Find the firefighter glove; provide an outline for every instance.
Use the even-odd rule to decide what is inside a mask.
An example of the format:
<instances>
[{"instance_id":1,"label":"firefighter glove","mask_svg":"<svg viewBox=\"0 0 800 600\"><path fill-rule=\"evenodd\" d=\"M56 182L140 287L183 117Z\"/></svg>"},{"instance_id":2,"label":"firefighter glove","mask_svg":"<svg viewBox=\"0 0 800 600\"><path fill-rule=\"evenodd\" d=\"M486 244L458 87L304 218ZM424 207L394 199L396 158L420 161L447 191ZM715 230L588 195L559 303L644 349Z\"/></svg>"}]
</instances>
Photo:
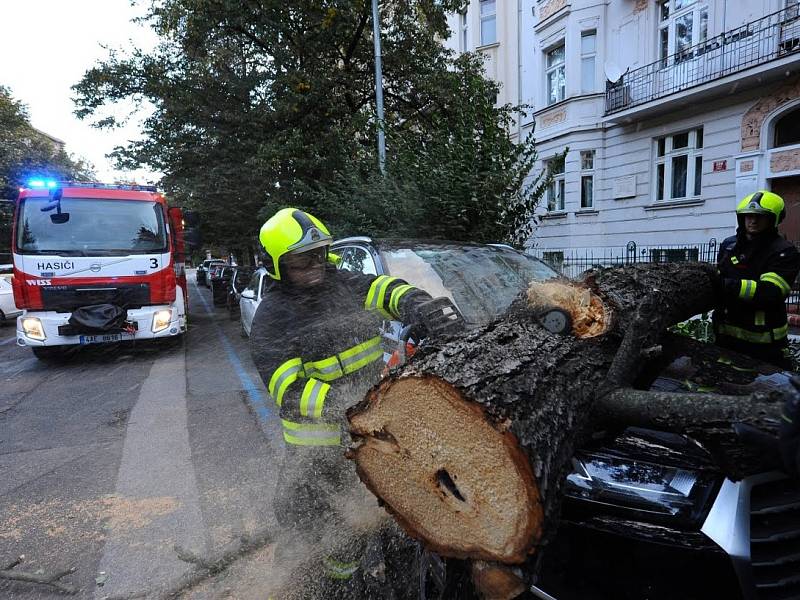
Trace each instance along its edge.
<instances>
[{"instance_id":1,"label":"firefighter glove","mask_svg":"<svg viewBox=\"0 0 800 600\"><path fill-rule=\"evenodd\" d=\"M722 284L723 292L725 296L731 297L738 298L741 286L741 280L728 278L724 278Z\"/></svg>"}]
</instances>

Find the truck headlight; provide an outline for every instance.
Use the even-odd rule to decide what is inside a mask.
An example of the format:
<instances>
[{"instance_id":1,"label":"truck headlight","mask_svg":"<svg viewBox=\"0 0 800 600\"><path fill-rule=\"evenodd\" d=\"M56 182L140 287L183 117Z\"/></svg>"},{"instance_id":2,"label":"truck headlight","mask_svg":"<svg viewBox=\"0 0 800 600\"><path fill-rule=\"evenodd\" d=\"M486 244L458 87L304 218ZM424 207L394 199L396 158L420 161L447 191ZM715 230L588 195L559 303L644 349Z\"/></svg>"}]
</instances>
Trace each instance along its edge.
<instances>
[{"instance_id":1,"label":"truck headlight","mask_svg":"<svg viewBox=\"0 0 800 600\"><path fill-rule=\"evenodd\" d=\"M22 319L22 327L26 336L32 339L42 341L46 339L46 336L40 319L35 317L27 317Z\"/></svg>"},{"instance_id":2,"label":"truck headlight","mask_svg":"<svg viewBox=\"0 0 800 600\"><path fill-rule=\"evenodd\" d=\"M156 312L153 317L152 330L153 334L163 330L169 326L171 319L172 313L172 309L164 309Z\"/></svg>"},{"instance_id":3,"label":"truck headlight","mask_svg":"<svg viewBox=\"0 0 800 600\"><path fill-rule=\"evenodd\" d=\"M694 523L699 522L708 511L710 497L716 488L718 478L713 475L698 471L593 453L577 453L573 459L574 470L567 478L565 489L566 496L578 500L649 514L654 517L662 517Z\"/></svg>"}]
</instances>

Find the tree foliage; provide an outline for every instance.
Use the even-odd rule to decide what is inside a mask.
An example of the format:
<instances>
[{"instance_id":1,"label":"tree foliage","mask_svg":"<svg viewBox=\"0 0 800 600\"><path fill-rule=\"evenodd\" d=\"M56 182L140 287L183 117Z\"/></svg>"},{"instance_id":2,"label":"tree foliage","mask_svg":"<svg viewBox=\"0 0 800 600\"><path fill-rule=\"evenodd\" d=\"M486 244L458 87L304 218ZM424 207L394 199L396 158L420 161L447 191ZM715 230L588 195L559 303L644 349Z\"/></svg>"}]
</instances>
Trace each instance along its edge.
<instances>
[{"instance_id":1,"label":"tree foliage","mask_svg":"<svg viewBox=\"0 0 800 600\"><path fill-rule=\"evenodd\" d=\"M63 179L83 180L90 178L91 170L86 164L70 157L61 145L55 142L30 124L28 112L24 104L14 98L8 88L0 86L0 253L8 253L10 245L12 205L1 201L15 201L18 188L33 175Z\"/></svg>"},{"instance_id":2,"label":"tree foliage","mask_svg":"<svg viewBox=\"0 0 800 600\"><path fill-rule=\"evenodd\" d=\"M461 8L463 0L386 0L381 4L387 176L377 175L375 102L371 4L366 0L315 0L299 3L270 0L152 0L146 22L158 33L160 42L153 51L112 52L105 61L90 69L75 87L78 115L103 128L119 124L101 117L102 106L126 98L153 105L152 114L145 120L143 140L115 150L119 167L146 167L166 174L162 184L174 199L201 212L207 237L229 248L255 238L261 220L283 205L301 206L316 212L340 235L351 233L420 235L459 239L519 241L525 234L544 181L528 177L536 157L532 137L517 144L511 135L515 108L494 106L498 86L484 78L480 59L472 54L456 58L439 41L447 36L446 13Z\"/></svg>"}]
</instances>

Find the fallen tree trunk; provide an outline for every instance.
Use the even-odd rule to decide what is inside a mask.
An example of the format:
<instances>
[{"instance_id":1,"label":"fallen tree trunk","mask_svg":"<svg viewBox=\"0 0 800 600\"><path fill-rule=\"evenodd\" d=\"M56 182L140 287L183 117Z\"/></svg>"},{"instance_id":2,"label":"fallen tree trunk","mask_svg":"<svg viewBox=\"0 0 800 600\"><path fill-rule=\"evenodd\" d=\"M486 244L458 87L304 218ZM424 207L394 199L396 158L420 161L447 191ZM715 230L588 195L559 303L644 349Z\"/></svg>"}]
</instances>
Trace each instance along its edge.
<instances>
[{"instance_id":1,"label":"fallen tree trunk","mask_svg":"<svg viewBox=\"0 0 800 600\"><path fill-rule=\"evenodd\" d=\"M516 302L506 317L486 327L421 351L410 363L381 382L348 415L354 446L349 453L361 478L408 533L442 556L525 565L551 536L557 524L562 486L581 435L597 425L651 424L681 432L689 428L713 441L715 455L735 457L721 462L732 476L742 476L736 465L749 462L730 431L731 419L776 429L780 397L734 400L715 400L690 394L649 395L631 388L651 357L658 355L663 332L670 325L713 308L715 272L709 265L642 265L591 273L580 285L536 287L527 302ZM572 313L574 335L559 336L546 331L534 316L545 305L559 305Z\"/></svg>"}]
</instances>

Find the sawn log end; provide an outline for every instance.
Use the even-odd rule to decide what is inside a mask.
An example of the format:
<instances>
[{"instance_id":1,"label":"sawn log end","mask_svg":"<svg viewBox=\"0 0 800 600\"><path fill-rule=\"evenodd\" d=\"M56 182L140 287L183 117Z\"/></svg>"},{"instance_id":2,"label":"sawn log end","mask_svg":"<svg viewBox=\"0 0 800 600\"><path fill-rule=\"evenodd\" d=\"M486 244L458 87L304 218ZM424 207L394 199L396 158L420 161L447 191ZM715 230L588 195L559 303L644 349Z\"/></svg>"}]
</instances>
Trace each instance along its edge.
<instances>
[{"instance_id":1,"label":"sawn log end","mask_svg":"<svg viewBox=\"0 0 800 600\"><path fill-rule=\"evenodd\" d=\"M347 413L355 446L347 454L355 462L360 478L410 535L423 541L428 548L444 556L521 564L534 549L542 534L543 508L537 484L530 467L530 460L520 448L516 438L507 428L492 421L477 402L469 401L457 388L441 378L428 375L386 379L371 392L364 401Z\"/></svg>"}]
</instances>

